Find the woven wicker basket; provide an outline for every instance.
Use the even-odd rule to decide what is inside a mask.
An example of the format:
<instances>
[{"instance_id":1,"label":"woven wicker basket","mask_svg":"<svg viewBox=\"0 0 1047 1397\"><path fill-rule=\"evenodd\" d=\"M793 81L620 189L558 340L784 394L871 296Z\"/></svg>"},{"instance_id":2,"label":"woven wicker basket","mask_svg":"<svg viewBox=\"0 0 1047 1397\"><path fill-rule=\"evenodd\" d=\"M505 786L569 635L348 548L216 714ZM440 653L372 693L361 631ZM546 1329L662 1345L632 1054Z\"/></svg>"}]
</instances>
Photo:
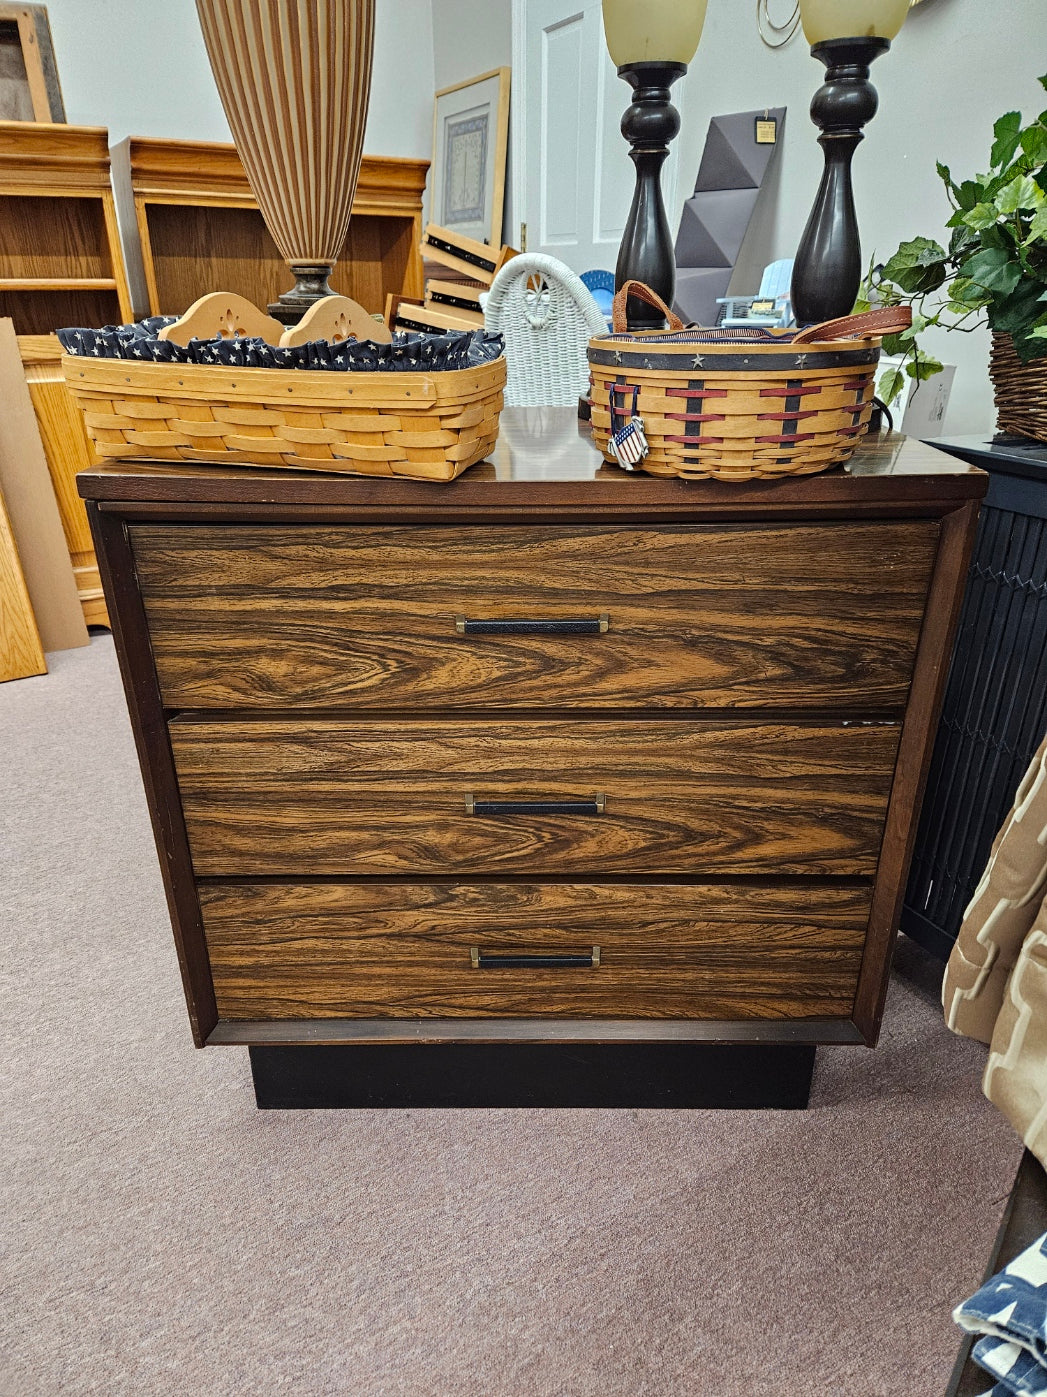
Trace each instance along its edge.
<instances>
[{"instance_id":1,"label":"woven wicker basket","mask_svg":"<svg viewBox=\"0 0 1047 1397\"><path fill-rule=\"evenodd\" d=\"M87 432L100 457L174 459L226 464L232 463L450 481L490 453L497 437L506 369L504 357L473 368L436 373L315 371L131 362L126 360L65 356L62 362L66 379L84 415Z\"/></svg>"},{"instance_id":2,"label":"woven wicker basket","mask_svg":"<svg viewBox=\"0 0 1047 1397\"><path fill-rule=\"evenodd\" d=\"M638 464L650 474L737 481L824 471L850 458L869 422L881 334L901 330L911 322L907 306L871 312L796 331L764 329L687 329L648 287L630 281L615 295L613 332L589 341L593 437L607 458L614 461L609 438L635 413L641 417L650 453ZM669 321L668 332L625 332L625 304L629 295L658 306Z\"/></svg>"},{"instance_id":3,"label":"woven wicker basket","mask_svg":"<svg viewBox=\"0 0 1047 1397\"><path fill-rule=\"evenodd\" d=\"M989 371L993 385L999 431L1027 437L1047 443L1047 357L1023 363L1015 352L1011 335L997 332L993 335Z\"/></svg>"}]
</instances>

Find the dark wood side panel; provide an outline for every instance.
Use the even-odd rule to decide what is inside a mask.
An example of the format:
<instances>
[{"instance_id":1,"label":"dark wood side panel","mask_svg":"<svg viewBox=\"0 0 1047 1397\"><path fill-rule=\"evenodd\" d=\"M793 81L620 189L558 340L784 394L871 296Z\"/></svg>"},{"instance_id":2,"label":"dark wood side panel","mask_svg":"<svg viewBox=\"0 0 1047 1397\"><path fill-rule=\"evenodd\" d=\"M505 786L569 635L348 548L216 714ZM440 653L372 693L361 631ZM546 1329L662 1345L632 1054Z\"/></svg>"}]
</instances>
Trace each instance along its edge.
<instances>
[{"instance_id":1,"label":"dark wood side panel","mask_svg":"<svg viewBox=\"0 0 1047 1397\"><path fill-rule=\"evenodd\" d=\"M855 1005L855 1022L871 1045L876 1043L887 991L893 948L930 760L935 729L939 718L977 522L979 503L973 500L943 518L940 546L930 589L900 746L876 881L867 942Z\"/></svg>"},{"instance_id":2,"label":"dark wood side panel","mask_svg":"<svg viewBox=\"0 0 1047 1397\"><path fill-rule=\"evenodd\" d=\"M620 1017L685 1019L846 1017L852 1005L869 907L868 887L811 887L798 900L795 888L699 885L367 884L209 884L200 893L220 1016L226 1019L377 1017ZM471 947L486 955L583 955L600 946L600 964L592 966L472 968Z\"/></svg>"},{"instance_id":3,"label":"dark wood side panel","mask_svg":"<svg viewBox=\"0 0 1047 1397\"><path fill-rule=\"evenodd\" d=\"M114 515L101 513L93 502L87 508L157 847L195 1045L202 1048L218 1019L209 964L165 716L150 648L148 627L135 576L134 561L123 522Z\"/></svg>"},{"instance_id":4,"label":"dark wood side panel","mask_svg":"<svg viewBox=\"0 0 1047 1397\"><path fill-rule=\"evenodd\" d=\"M601 706L838 708L857 713L903 709L939 532L936 519L867 523L637 527L380 527L137 525L130 530L163 694L171 708L314 707L592 708ZM599 618L610 616L607 633L590 635L457 635L456 615L474 620Z\"/></svg>"},{"instance_id":5,"label":"dark wood side panel","mask_svg":"<svg viewBox=\"0 0 1047 1397\"><path fill-rule=\"evenodd\" d=\"M874 873L900 729L892 723L792 725L663 721L400 722L298 719L219 722L189 717L171 722L171 735L196 873L200 876L409 875L419 878L451 873L710 875L798 873L870 876ZM603 815L532 813L468 815L465 802L470 793L480 800L607 800Z\"/></svg>"}]
</instances>

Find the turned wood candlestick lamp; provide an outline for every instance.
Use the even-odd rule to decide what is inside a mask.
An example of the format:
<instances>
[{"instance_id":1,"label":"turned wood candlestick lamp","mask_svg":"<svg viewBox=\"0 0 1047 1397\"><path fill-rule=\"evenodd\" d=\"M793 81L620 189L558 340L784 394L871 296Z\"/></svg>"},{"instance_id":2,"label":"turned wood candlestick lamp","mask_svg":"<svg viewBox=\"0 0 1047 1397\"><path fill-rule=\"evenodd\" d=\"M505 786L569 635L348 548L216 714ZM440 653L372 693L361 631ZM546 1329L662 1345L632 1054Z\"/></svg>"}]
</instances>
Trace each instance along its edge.
<instances>
[{"instance_id":1,"label":"turned wood candlestick lamp","mask_svg":"<svg viewBox=\"0 0 1047 1397\"><path fill-rule=\"evenodd\" d=\"M295 325L314 302L333 293L327 281L345 242L361 160L372 73L375 0L197 0L197 8L212 69L237 150L267 227L297 282L267 309L282 324Z\"/></svg>"},{"instance_id":2,"label":"turned wood candlestick lamp","mask_svg":"<svg viewBox=\"0 0 1047 1397\"><path fill-rule=\"evenodd\" d=\"M877 92L869 80L870 63L886 51L901 28L910 7L910 0L800 0L801 19L812 54L826 66L825 82L812 99L811 118L822 134L818 137L825 159L821 183L795 258L791 290L793 310L800 326L848 315L853 309L862 275L860 242L854 203L851 170L852 154L863 137L863 128L878 110Z\"/></svg>"},{"instance_id":3,"label":"turned wood candlestick lamp","mask_svg":"<svg viewBox=\"0 0 1047 1397\"><path fill-rule=\"evenodd\" d=\"M615 289L632 279L646 283L670 306L676 289L674 247L661 193L660 170L668 154L668 143L680 130L680 116L670 99L670 86L685 74L699 44L708 0L601 0L607 48L620 76L633 88L633 97L620 123L636 169L636 185L616 264ZM627 319L630 330L662 328L666 322L659 311L630 296L627 306Z\"/></svg>"}]
</instances>

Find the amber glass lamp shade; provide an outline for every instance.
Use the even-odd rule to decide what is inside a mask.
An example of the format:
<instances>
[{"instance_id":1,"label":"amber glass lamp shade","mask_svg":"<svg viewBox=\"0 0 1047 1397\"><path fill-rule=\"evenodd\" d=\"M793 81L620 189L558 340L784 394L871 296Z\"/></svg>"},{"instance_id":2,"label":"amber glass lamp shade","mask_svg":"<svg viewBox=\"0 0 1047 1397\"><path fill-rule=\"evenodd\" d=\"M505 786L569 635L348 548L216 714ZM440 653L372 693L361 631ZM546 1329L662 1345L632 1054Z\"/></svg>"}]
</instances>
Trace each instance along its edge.
<instances>
[{"instance_id":1,"label":"amber glass lamp shade","mask_svg":"<svg viewBox=\"0 0 1047 1397\"><path fill-rule=\"evenodd\" d=\"M617 68L640 62L675 62L689 64L697 50L706 17L707 0L601 0L607 48Z\"/></svg>"},{"instance_id":2,"label":"amber glass lamp shade","mask_svg":"<svg viewBox=\"0 0 1047 1397\"><path fill-rule=\"evenodd\" d=\"M800 0L800 10L805 36L812 46L829 40L863 37L893 40L900 31L910 7L910 0Z\"/></svg>"}]
</instances>

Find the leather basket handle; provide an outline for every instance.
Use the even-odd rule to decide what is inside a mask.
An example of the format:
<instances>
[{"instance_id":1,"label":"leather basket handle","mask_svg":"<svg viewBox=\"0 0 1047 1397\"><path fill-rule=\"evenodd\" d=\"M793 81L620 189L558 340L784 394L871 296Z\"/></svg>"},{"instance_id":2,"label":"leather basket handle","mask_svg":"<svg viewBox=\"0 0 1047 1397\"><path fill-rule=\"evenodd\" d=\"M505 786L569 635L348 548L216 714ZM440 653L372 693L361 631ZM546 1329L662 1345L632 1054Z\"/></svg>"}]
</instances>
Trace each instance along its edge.
<instances>
[{"instance_id":1,"label":"leather basket handle","mask_svg":"<svg viewBox=\"0 0 1047 1397\"><path fill-rule=\"evenodd\" d=\"M654 291L645 284L636 280L628 280L615 294L612 307L612 329L614 333L626 333L628 329L626 312L627 300L631 296L662 312L667 321L670 333L684 329L684 324Z\"/></svg>"},{"instance_id":2,"label":"leather basket handle","mask_svg":"<svg viewBox=\"0 0 1047 1397\"><path fill-rule=\"evenodd\" d=\"M898 305L869 311L835 319L808 327L793 337L791 343L796 344L899 333L910 327L912 320L912 309L906 305Z\"/></svg>"}]
</instances>

